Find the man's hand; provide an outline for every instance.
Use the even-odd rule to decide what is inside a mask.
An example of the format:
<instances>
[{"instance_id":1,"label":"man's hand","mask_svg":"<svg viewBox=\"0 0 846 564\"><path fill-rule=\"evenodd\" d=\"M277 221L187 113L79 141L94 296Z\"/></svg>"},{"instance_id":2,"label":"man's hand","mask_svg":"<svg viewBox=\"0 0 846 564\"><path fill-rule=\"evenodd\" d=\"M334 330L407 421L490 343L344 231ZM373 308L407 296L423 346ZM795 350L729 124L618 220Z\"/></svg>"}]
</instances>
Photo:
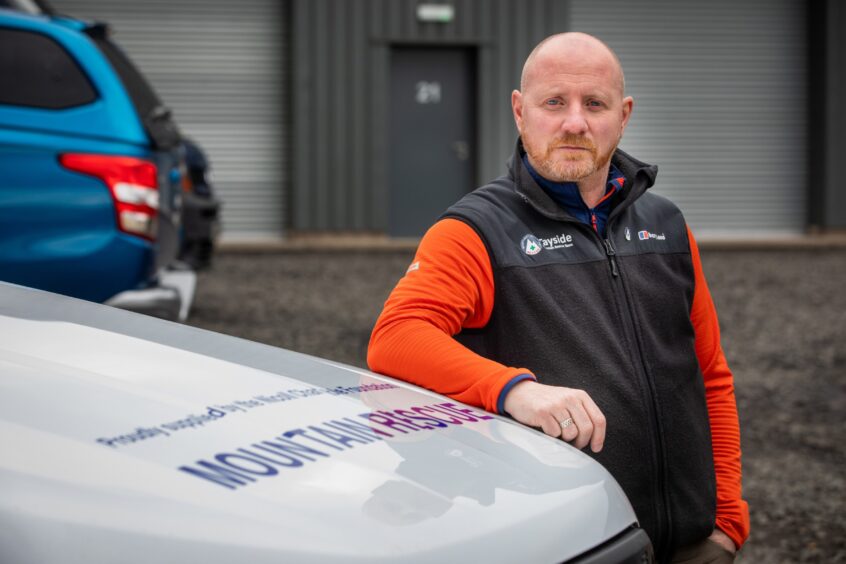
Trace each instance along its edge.
<instances>
[{"instance_id":1,"label":"man's hand","mask_svg":"<svg viewBox=\"0 0 846 564\"><path fill-rule=\"evenodd\" d=\"M505 411L514 419L529 426L539 427L547 434L553 437L560 437L580 449L590 444L592 452L599 452L603 447L606 429L606 419L602 413L587 393L582 390L546 385L530 380L526 380L515 385L506 396L504 404ZM571 418L573 422L565 427L561 424Z\"/></svg>"},{"instance_id":2,"label":"man's hand","mask_svg":"<svg viewBox=\"0 0 846 564\"><path fill-rule=\"evenodd\" d=\"M737 549L734 543L728 535L719 529L715 529L711 535L710 534L709 540L715 543L724 548L731 553L734 554L736 553Z\"/></svg>"}]
</instances>

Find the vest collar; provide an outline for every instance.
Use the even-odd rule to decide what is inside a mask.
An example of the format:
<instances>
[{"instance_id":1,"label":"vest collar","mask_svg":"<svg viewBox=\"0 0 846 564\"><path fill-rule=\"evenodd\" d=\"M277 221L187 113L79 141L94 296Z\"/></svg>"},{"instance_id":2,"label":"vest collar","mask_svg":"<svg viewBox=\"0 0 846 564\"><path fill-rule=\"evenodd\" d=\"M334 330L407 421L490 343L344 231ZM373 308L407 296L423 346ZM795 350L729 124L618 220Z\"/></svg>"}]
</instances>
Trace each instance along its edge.
<instances>
[{"instance_id":1,"label":"vest collar","mask_svg":"<svg viewBox=\"0 0 846 564\"><path fill-rule=\"evenodd\" d=\"M516 192L521 195L525 201L543 215L551 219L562 221L578 221L551 198L535 181L522 162L522 156L525 152L520 138L518 138L514 153L508 162L509 176L514 180ZM649 188L654 184L658 169L656 165L650 165L636 159L618 148L612 156L612 164L617 167L626 179L621 195L622 200L614 209L609 216L609 220L633 203Z\"/></svg>"}]
</instances>

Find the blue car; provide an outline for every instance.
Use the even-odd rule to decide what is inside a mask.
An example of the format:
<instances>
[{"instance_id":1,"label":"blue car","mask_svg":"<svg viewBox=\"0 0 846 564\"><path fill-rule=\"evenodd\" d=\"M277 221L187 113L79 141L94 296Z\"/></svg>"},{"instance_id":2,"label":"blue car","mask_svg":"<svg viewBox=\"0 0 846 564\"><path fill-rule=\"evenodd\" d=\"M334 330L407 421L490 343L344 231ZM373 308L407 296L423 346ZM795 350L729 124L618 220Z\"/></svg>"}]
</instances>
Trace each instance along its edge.
<instances>
[{"instance_id":1,"label":"blue car","mask_svg":"<svg viewBox=\"0 0 846 564\"><path fill-rule=\"evenodd\" d=\"M180 168L184 169L184 158L179 131L166 108L134 65L110 38L107 26L49 15L32 15L0 8L0 280L171 318L185 318L193 295L194 275L176 261L180 243L182 197Z\"/></svg>"}]
</instances>

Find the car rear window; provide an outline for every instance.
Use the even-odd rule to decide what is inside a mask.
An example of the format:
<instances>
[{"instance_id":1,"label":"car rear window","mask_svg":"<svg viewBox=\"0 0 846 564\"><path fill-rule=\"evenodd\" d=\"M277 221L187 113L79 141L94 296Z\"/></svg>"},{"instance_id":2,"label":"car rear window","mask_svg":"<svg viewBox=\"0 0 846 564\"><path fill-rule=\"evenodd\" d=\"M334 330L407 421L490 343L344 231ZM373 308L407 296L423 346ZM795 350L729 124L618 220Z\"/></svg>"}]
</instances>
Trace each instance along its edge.
<instances>
[{"instance_id":1,"label":"car rear window","mask_svg":"<svg viewBox=\"0 0 846 564\"><path fill-rule=\"evenodd\" d=\"M0 104L52 109L62 109L85 105L98 99L97 91L75 59L60 45L54 40L40 33L22 30L0 27Z\"/></svg>"}]
</instances>

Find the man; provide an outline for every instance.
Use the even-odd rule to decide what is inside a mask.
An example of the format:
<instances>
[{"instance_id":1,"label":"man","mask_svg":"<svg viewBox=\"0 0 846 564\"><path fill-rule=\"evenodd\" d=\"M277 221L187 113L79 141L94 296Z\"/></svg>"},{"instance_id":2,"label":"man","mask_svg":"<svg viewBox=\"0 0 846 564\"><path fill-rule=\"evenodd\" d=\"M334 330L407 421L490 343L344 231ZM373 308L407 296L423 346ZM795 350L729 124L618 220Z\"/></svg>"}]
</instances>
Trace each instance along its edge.
<instances>
[{"instance_id":1,"label":"man","mask_svg":"<svg viewBox=\"0 0 846 564\"><path fill-rule=\"evenodd\" d=\"M374 369L505 415L590 451L620 481L662 561L694 562L731 561L749 530L748 509L741 497L739 429L732 377L721 348L716 313L702 272L697 246L679 210L664 198L648 192L658 170L616 149L634 108L632 98L624 96L624 78L617 56L600 40L577 32L545 38L528 57L521 78L521 89L512 93L512 109L520 136L508 174L462 198L427 232L407 273L390 296L372 334L367 362Z\"/></svg>"}]
</instances>

